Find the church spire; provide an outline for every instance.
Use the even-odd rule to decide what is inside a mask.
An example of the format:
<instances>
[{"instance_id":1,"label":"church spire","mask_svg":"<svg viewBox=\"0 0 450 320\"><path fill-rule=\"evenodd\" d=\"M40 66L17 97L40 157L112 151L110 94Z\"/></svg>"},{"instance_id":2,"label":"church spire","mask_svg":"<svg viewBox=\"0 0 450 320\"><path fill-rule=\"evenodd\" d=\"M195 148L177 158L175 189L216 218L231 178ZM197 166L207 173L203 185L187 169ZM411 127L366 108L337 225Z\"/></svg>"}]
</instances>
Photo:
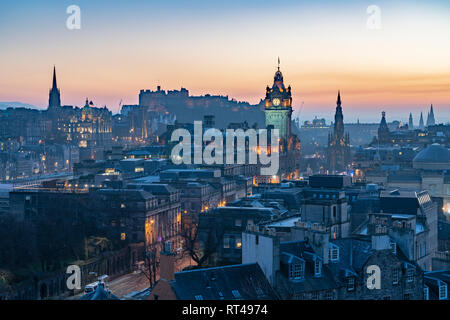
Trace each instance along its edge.
<instances>
[{"instance_id":1,"label":"church spire","mask_svg":"<svg viewBox=\"0 0 450 320\"><path fill-rule=\"evenodd\" d=\"M52 88L50 89L49 96L49 109L52 109L61 107L61 103L60 92L57 86L56 73L56 68L54 65L53 75L53 79Z\"/></svg>"},{"instance_id":2,"label":"church spire","mask_svg":"<svg viewBox=\"0 0 450 320\"><path fill-rule=\"evenodd\" d=\"M427 119L427 126L431 126L435 125L435 118L434 114L433 105L431 104L430 112L429 113Z\"/></svg>"},{"instance_id":3,"label":"church spire","mask_svg":"<svg viewBox=\"0 0 450 320\"><path fill-rule=\"evenodd\" d=\"M413 130L414 128L413 117L411 112L409 116L408 126L409 130Z\"/></svg>"},{"instance_id":4,"label":"church spire","mask_svg":"<svg viewBox=\"0 0 450 320\"><path fill-rule=\"evenodd\" d=\"M57 85L56 74L56 68L54 65L53 76L53 83L52 87L53 89L57 89Z\"/></svg>"},{"instance_id":5,"label":"church spire","mask_svg":"<svg viewBox=\"0 0 450 320\"><path fill-rule=\"evenodd\" d=\"M278 71L280 71L280 57L278 57Z\"/></svg>"},{"instance_id":6,"label":"church spire","mask_svg":"<svg viewBox=\"0 0 450 320\"><path fill-rule=\"evenodd\" d=\"M337 104L339 106L341 106L341 101L340 90L338 91Z\"/></svg>"},{"instance_id":7,"label":"church spire","mask_svg":"<svg viewBox=\"0 0 450 320\"><path fill-rule=\"evenodd\" d=\"M422 130L424 129L424 125L423 112L421 112L419 124L419 128Z\"/></svg>"}]
</instances>

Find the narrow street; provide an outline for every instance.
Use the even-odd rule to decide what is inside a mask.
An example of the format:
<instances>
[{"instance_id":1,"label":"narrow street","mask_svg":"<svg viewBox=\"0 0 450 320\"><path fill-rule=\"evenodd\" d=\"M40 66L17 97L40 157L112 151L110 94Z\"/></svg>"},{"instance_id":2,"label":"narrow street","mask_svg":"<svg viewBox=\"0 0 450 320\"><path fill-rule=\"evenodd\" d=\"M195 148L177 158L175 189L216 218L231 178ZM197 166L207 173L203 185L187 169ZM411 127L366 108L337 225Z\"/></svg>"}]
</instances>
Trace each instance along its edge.
<instances>
[{"instance_id":1,"label":"narrow street","mask_svg":"<svg viewBox=\"0 0 450 320\"><path fill-rule=\"evenodd\" d=\"M149 279L142 273L138 271L131 273L120 276L109 281L106 281L108 286L112 293L121 299L133 292L139 292L148 288L149 288ZM191 261L190 257L186 257L175 261L175 272L178 272L191 265L195 265L195 262ZM69 300L77 300L84 294L80 292L80 294L66 298ZM159 271L155 277L159 280Z\"/></svg>"}]
</instances>

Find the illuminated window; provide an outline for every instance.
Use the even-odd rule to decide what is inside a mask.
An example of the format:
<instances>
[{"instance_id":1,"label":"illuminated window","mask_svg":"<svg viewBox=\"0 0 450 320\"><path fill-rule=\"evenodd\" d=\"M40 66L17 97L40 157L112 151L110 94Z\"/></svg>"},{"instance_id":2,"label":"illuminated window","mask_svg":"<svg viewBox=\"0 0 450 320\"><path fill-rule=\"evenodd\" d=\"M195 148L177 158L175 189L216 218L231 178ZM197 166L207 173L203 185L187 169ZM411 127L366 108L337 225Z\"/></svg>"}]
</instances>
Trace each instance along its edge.
<instances>
[{"instance_id":1,"label":"illuminated window","mask_svg":"<svg viewBox=\"0 0 450 320\"><path fill-rule=\"evenodd\" d=\"M242 242L241 238L237 238L235 243L235 247L239 249L242 247Z\"/></svg>"},{"instance_id":2,"label":"illuminated window","mask_svg":"<svg viewBox=\"0 0 450 320\"><path fill-rule=\"evenodd\" d=\"M126 233L121 233L121 239L122 241L126 240Z\"/></svg>"}]
</instances>

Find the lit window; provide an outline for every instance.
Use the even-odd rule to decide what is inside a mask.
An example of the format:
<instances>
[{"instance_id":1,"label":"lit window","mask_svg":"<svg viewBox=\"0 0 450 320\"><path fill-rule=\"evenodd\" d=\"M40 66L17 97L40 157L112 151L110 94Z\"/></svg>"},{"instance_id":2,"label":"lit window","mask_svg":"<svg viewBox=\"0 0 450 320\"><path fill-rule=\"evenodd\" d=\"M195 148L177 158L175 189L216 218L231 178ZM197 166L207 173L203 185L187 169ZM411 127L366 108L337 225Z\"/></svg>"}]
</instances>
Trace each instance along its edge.
<instances>
[{"instance_id":1,"label":"lit window","mask_svg":"<svg viewBox=\"0 0 450 320\"><path fill-rule=\"evenodd\" d=\"M235 243L235 247L239 249L242 247L242 242L241 238L237 238Z\"/></svg>"},{"instance_id":2,"label":"lit window","mask_svg":"<svg viewBox=\"0 0 450 320\"><path fill-rule=\"evenodd\" d=\"M126 240L126 233L121 233L121 239L122 241Z\"/></svg>"}]
</instances>

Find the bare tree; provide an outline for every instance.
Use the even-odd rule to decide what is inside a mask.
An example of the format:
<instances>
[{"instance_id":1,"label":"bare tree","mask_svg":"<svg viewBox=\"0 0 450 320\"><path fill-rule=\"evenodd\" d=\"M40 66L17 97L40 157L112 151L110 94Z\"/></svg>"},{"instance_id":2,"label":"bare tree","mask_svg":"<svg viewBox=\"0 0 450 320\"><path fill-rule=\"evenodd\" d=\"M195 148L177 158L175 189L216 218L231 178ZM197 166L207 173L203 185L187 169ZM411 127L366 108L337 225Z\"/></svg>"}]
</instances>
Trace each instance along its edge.
<instances>
[{"instance_id":1,"label":"bare tree","mask_svg":"<svg viewBox=\"0 0 450 320\"><path fill-rule=\"evenodd\" d=\"M158 245L154 244L149 247L147 247L147 248L145 256L145 265L140 266L140 270L142 274L144 274L147 279L149 280L149 285L151 289L156 283L157 273L157 271L159 266L158 255L157 257L158 250L157 246Z\"/></svg>"},{"instance_id":2,"label":"bare tree","mask_svg":"<svg viewBox=\"0 0 450 320\"><path fill-rule=\"evenodd\" d=\"M217 228L214 224L208 223L208 228L200 228L200 223L192 222L194 223L189 224L182 229L181 236L183 238L184 242L183 254L188 254L199 267L203 266L207 261L217 250L220 244L223 232L221 232L221 228Z\"/></svg>"}]
</instances>

